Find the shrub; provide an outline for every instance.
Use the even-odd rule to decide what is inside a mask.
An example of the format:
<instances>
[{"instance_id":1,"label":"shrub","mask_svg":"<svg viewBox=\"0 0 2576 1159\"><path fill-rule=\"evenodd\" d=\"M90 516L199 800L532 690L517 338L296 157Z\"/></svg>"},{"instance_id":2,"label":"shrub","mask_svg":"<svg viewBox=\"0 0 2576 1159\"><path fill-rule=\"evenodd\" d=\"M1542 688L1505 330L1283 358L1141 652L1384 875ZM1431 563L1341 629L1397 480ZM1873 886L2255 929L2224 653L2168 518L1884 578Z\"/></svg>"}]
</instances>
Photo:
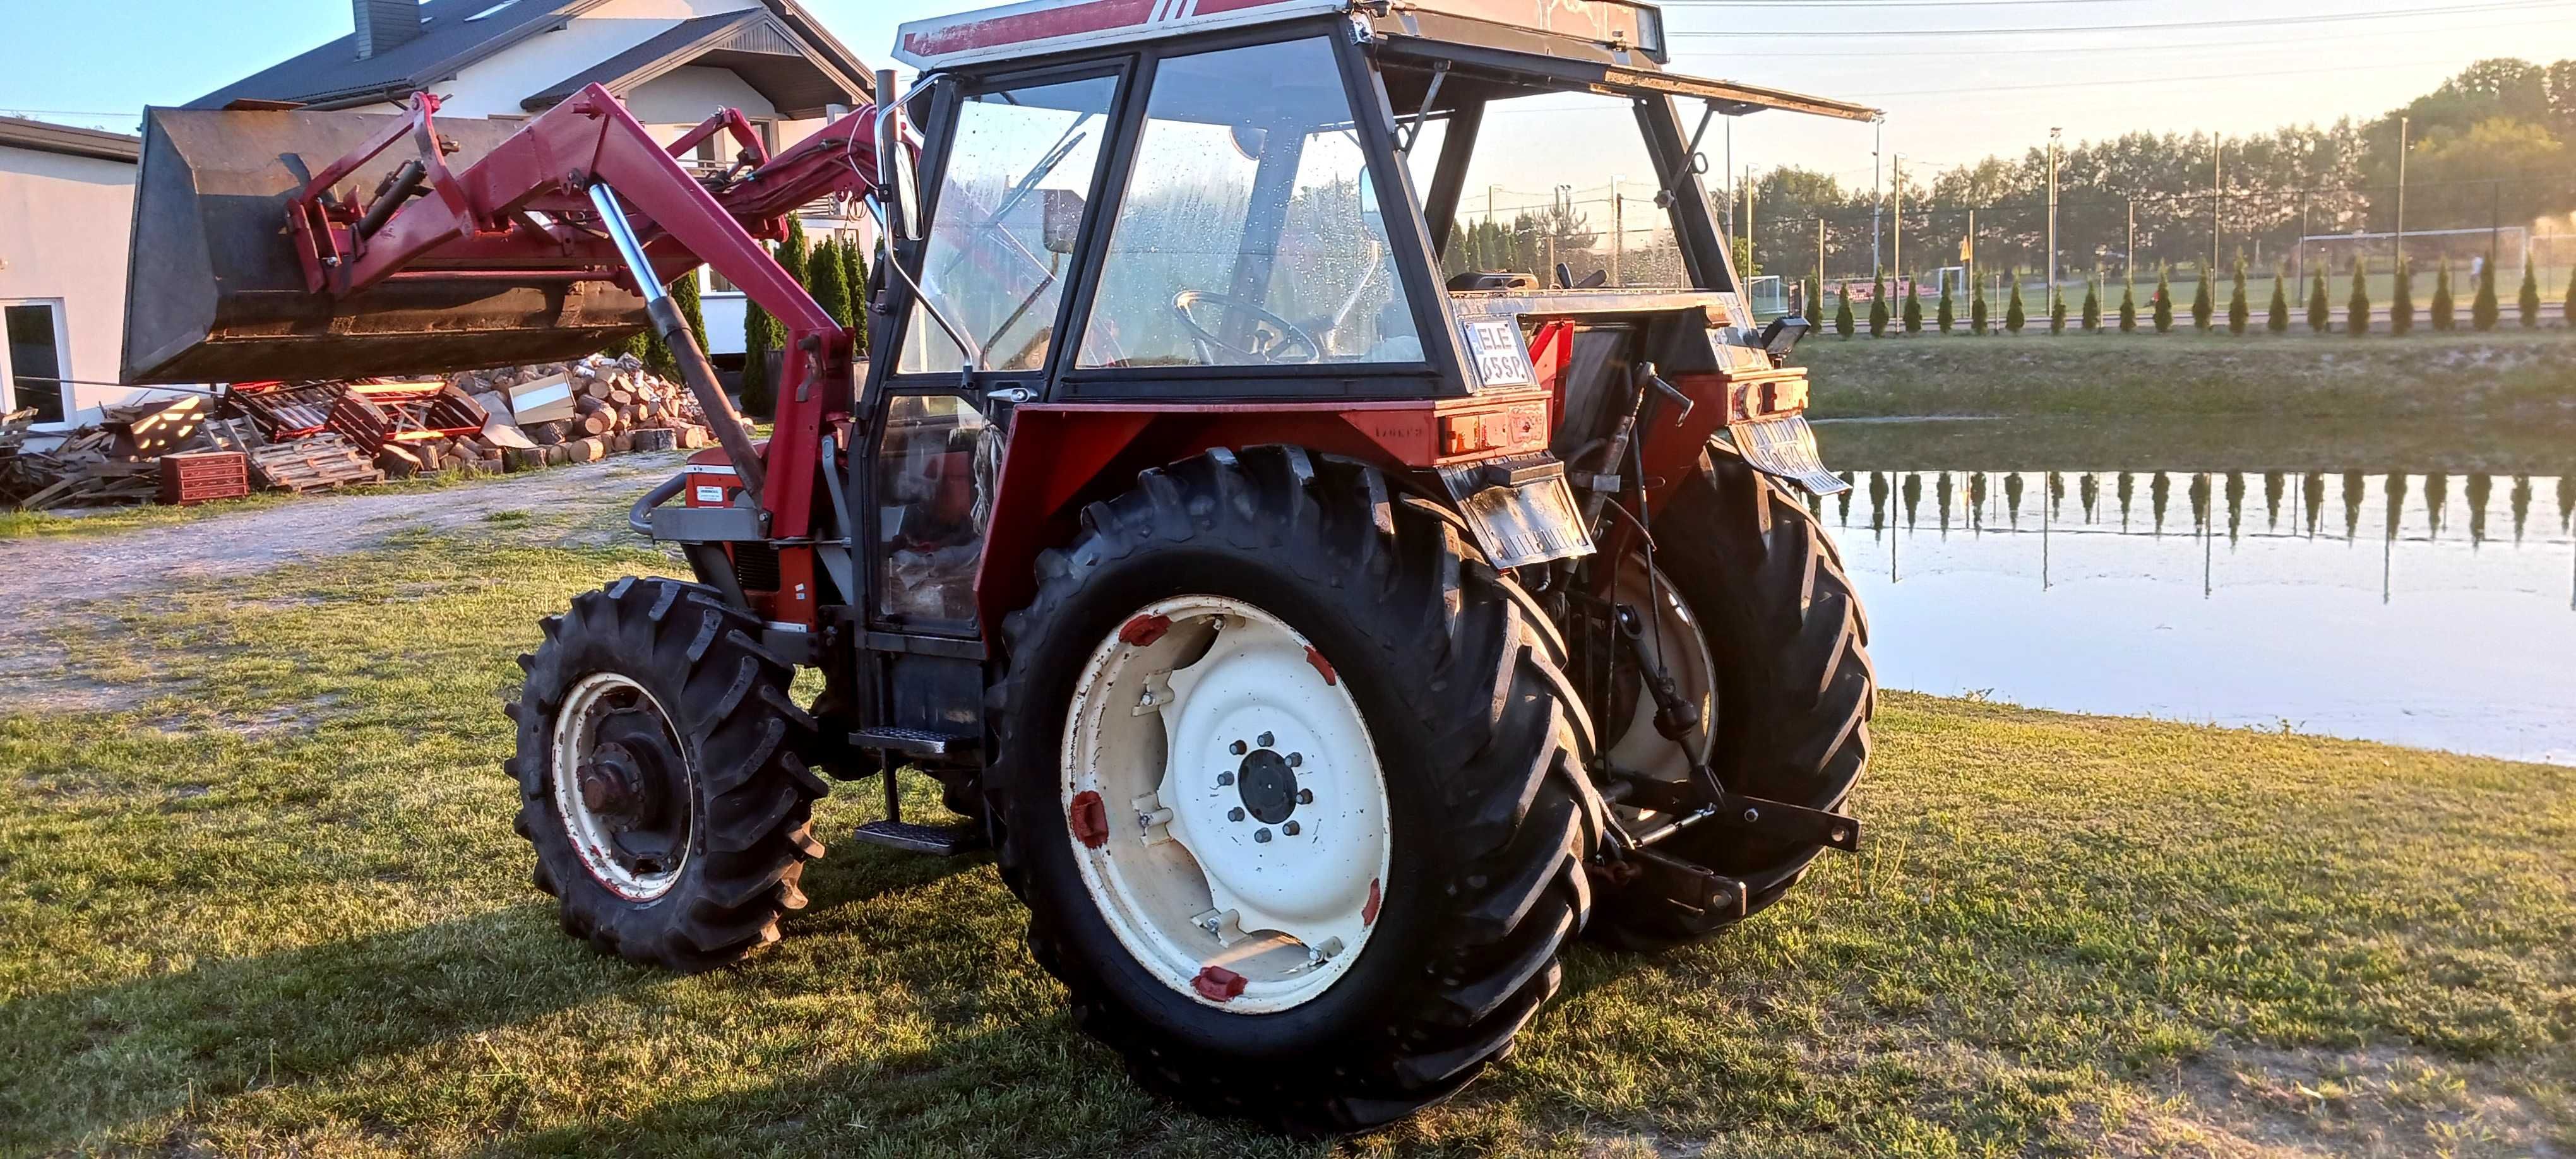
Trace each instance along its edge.
<instances>
[{"instance_id":1,"label":"shrub","mask_svg":"<svg viewBox=\"0 0 2576 1159\"><path fill-rule=\"evenodd\" d=\"M2453 330L2456 324L2455 301L2451 264L2445 255L2437 269L2437 276L2430 308L2430 323L2435 330L2445 332Z\"/></svg>"},{"instance_id":2,"label":"shrub","mask_svg":"<svg viewBox=\"0 0 2576 1159\"><path fill-rule=\"evenodd\" d=\"M2395 283L2390 310L2390 333L2403 336L2411 331L2414 321L2414 309L2411 293L2411 264L2402 257L2396 262Z\"/></svg>"},{"instance_id":3,"label":"shrub","mask_svg":"<svg viewBox=\"0 0 2576 1159\"><path fill-rule=\"evenodd\" d=\"M867 282L869 270L867 261L854 237L839 247L843 258L844 271L852 302L852 317L846 324L853 329L853 356L866 357L869 349Z\"/></svg>"},{"instance_id":4,"label":"shrub","mask_svg":"<svg viewBox=\"0 0 2576 1159\"><path fill-rule=\"evenodd\" d=\"M1943 279L1940 297L1937 304L1936 323L1938 332L1946 336L1952 331L1955 320L1955 312L1952 289L1945 274Z\"/></svg>"},{"instance_id":5,"label":"shrub","mask_svg":"<svg viewBox=\"0 0 2576 1159\"><path fill-rule=\"evenodd\" d=\"M2268 331L2274 334L2283 334L2287 332L2290 322L2287 292L2288 271L2286 266L2276 266L2266 323Z\"/></svg>"},{"instance_id":6,"label":"shrub","mask_svg":"<svg viewBox=\"0 0 2576 1159\"><path fill-rule=\"evenodd\" d=\"M2536 272L2537 262L2526 261L2522 280L2518 295L2518 308L2520 324L2525 328L2534 328L2539 324L2540 298Z\"/></svg>"},{"instance_id":7,"label":"shrub","mask_svg":"<svg viewBox=\"0 0 2576 1159\"><path fill-rule=\"evenodd\" d=\"M2081 326L2088 332L2098 333L2101 329L2102 319L2100 296L2100 279L2098 269L2093 276L2088 278L2086 294L2081 308Z\"/></svg>"},{"instance_id":8,"label":"shrub","mask_svg":"<svg viewBox=\"0 0 2576 1159\"><path fill-rule=\"evenodd\" d=\"M2576 272L2571 272L2570 282L2562 299L2562 321L2570 325L2576 325Z\"/></svg>"},{"instance_id":9,"label":"shrub","mask_svg":"<svg viewBox=\"0 0 2576 1159\"><path fill-rule=\"evenodd\" d=\"M2213 314L2212 285L2215 278L2215 265L2205 266L2195 285L2195 298L2190 308L2191 316L2197 330L2204 333L2210 329Z\"/></svg>"},{"instance_id":10,"label":"shrub","mask_svg":"<svg viewBox=\"0 0 2576 1159\"><path fill-rule=\"evenodd\" d=\"M1854 320L1850 300L1851 287L1849 282L1844 282L1840 287L1838 307L1834 319L1834 326L1838 335L1846 339L1854 334Z\"/></svg>"},{"instance_id":11,"label":"shrub","mask_svg":"<svg viewBox=\"0 0 2576 1159\"><path fill-rule=\"evenodd\" d=\"M746 299L744 330L744 365L740 380L741 404L747 415L756 418L770 417L774 406L774 398L767 374L767 352L778 347L777 322L756 303Z\"/></svg>"},{"instance_id":12,"label":"shrub","mask_svg":"<svg viewBox=\"0 0 2576 1159\"><path fill-rule=\"evenodd\" d=\"M2005 325L2008 331L2017 335L2023 328L2026 322L2026 313L2021 284L2016 272L2007 274L2011 282L2011 291L2006 310Z\"/></svg>"},{"instance_id":13,"label":"shrub","mask_svg":"<svg viewBox=\"0 0 2576 1159\"><path fill-rule=\"evenodd\" d=\"M1919 301L1910 291L1905 297L1901 315L1904 329L1910 335L1919 334L1922 328L1923 317Z\"/></svg>"},{"instance_id":14,"label":"shrub","mask_svg":"<svg viewBox=\"0 0 2576 1159\"><path fill-rule=\"evenodd\" d=\"M2227 315L2230 334L2241 335L2245 332L2249 318L2249 307L2247 297L2246 260L2241 251L2237 256L2232 273L2231 294Z\"/></svg>"},{"instance_id":15,"label":"shrub","mask_svg":"<svg viewBox=\"0 0 2576 1159\"><path fill-rule=\"evenodd\" d=\"M1887 293L1883 268L1874 274L1873 285L1873 297L1869 314L1869 332L1874 339L1883 336L1888 326L1890 318L1886 303Z\"/></svg>"},{"instance_id":16,"label":"shrub","mask_svg":"<svg viewBox=\"0 0 2576 1159\"><path fill-rule=\"evenodd\" d=\"M2331 322L2331 310L2325 263L2321 262L2313 272L2307 306L2307 321L2313 333L2324 333L2329 329Z\"/></svg>"},{"instance_id":17,"label":"shrub","mask_svg":"<svg viewBox=\"0 0 2576 1159\"><path fill-rule=\"evenodd\" d=\"M816 302L829 317L846 326L852 310L849 288L846 283L845 268L838 254L839 243L828 237L817 243L808 260L809 290Z\"/></svg>"},{"instance_id":18,"label":"shrub","mask_svg":"<svg viewBox=\"0 0 2576 1159\"><path fill-rule=\"evenodd\" d=\"M2118 310L2119 328L2123 333L2133 333L2137 326L2137 310L2134 298L2134 272L2132 269L2125 279L2123 296Z\"/></svg>"},{"instance_id":19,"label":"shrub","mask_svg":"<svg viewBox=\"0 0 2576 1159\"><path fill-rule=\"evenodd\" d=\"M1973 290L1970 333L1981 336L1988 332L1989 316L1989 306L1982 278L1979 278Z\"/></svg>"},{"instance_id":20,"label":"shrub","mask_svg":"<svg viewBox=\"0 0 2576 1159\"><path fill-rule=\"evenodd\" d=\"M2174 320L2169 267L2160 262L2152 307L2152 318L2156 332L2160 334L2171 332Z\"/></svg>"},{"instance_id":21,"label":"shrub","mask_svg":"<svg viewBox=\"0 0 2576 1159\"><path fill-rule=\"evenodd\" d=\"M2346 307L2346 327L2349 334L2359 335L2368 333L2371 326L2371 302L2367 290L2367 258L2356 257Z\"/></svg>"},{"instance_id":22,"label":"shrub","mask_svg":"<svg viewBox=\"0 0 2576 1159\"><path fill-rule=\"evenodd\" d=\"M2481 332L2494 330L2500 315L2495 282L2495 260L2492 254L2481 263L2478 290L2473 302L2472 321L2474 329Z\"/></svg>"},{"instance_id":23,"label":"shrub","mask_svg":"<svg viewBox=\"0 0 2576 1159\"><path fill-rule=\"evenodd\" d=\"M2054 335L2064 333L2067 315L2066 306L2062 292L2052 284L2050 288L2050 332Z\"/></svg>"}]
</instances>

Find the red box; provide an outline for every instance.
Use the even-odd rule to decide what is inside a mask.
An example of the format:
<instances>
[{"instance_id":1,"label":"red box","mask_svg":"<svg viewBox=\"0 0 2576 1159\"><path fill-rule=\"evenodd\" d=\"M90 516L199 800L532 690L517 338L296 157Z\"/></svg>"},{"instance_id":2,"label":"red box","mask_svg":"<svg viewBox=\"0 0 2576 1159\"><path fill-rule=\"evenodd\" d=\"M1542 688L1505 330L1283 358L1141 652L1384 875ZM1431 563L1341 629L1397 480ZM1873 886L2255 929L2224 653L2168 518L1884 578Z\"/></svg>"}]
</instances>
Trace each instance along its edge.
<instances>
[{"instance_id":1,"label":"red box","mask_svg":"<svg viewBox=\"0 0 2576 1159\"><path fill-rule=\"evenodd\" d=\"M248 459L244 453L219 451L169 454L160 457L160 503L167 505L189 505L213 500L242 497L249 493Z\"/></svg>"}]
</instances>

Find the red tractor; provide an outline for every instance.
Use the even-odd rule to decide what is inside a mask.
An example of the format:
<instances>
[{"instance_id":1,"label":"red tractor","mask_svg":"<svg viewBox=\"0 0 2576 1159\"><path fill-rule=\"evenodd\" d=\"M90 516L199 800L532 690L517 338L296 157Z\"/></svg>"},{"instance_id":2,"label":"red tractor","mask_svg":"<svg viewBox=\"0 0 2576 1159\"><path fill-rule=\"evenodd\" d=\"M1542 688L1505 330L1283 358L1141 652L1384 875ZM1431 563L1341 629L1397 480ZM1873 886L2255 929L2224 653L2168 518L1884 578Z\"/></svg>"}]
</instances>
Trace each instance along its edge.
<instances>
[{"instance_id":1,"label":"red tractor","mask_svg":"<svg viewBox=\"0 0 2576 1159\"><path fill-rule=\"evenodd\" d=\"M817 843L808 813L832 779L882 778L888 812L855 839L942 855L990 845L1082 1027L1124 1054L1140 1081L1198 1107L1313 1133L1369 1128L1448 1096L1494 1059L1557 987L1559 950L1580 931L1641 948L1701 937L1779 899L1821 850L1858 844L1845 803L1865 765L1874 686L1853 586L1797 493L1840 490L1815 456L1793 317L1754 327L1700 174L1713 118L1775 108L1866 120L1867 108L1666 72L1661 13L1633 0L1047 0L904 26L898 48L920 83L772 158L736 114L661 144L598 87L522 123L439 121L426 94L403 116L301 111L152 112L138 209L128 379L190 381L422 372L581 355L650 325L672 345L722 444L635 505L636 529L685 553L696 580L621 579L546 621L516 704L518 823L568 931L622 957L690 971L730 963L776 939ZM720 271L790 329L773 437L755 443L661 286L703 262ZM831 193L865 198L886 243L865 301L872 360L767 255L794 207ZM905 823L897 780L907 768L938 778L961 825ZM677 159L717 135L741 150L723 173L690 172ZM1504 190L1555 189L1545 203L1498 215ZM790 691L801 668L823 677L810 703Z\"/></svg>"}]
</instances>

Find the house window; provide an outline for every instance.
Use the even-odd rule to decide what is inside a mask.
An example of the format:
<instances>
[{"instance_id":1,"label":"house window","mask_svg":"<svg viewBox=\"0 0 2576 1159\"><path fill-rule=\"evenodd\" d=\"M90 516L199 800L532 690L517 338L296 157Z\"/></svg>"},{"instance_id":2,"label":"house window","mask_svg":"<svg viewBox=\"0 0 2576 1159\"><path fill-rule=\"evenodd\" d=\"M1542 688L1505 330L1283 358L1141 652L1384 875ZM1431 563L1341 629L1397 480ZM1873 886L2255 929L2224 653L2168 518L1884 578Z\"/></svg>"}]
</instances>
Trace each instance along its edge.
<instances>
[{"instance_id":1,"label":"house window","mask_svg":"<svg viewBox=\"0 0 2576 1159\"><path fill-rule=\"evenodd\" d=\"M0 382L7 386L6 396L0 396L0 414L23 409L34 409L40 422L64 422L70 385L65 382L64 332L59 303L20 303L0 307L0 317L5 319L6 357L0 360Z\"/></svg>"}]
</instances>

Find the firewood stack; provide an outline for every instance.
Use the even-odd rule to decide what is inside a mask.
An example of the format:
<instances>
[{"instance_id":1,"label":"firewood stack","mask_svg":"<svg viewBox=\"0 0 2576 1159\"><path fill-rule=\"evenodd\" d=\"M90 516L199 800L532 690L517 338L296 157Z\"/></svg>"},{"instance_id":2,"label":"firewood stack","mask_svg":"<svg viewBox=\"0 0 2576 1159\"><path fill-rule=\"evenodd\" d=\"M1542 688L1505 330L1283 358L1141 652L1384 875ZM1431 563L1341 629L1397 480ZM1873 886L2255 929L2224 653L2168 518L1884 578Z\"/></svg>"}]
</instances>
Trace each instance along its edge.
<instances>
[{"instance_id":1,"label":"firewood stack","mask_svg":"<svg viewBox=\"0 0 2576 1159\"><path fill-rule=\"evenodd\" d=\"M469 372L449 376L448 382L480 404L493 419L480 435L457 439L460 451L485 470L518 470L569 462L587 462L635 450L692 449L712 445L700 408L685 386L653 375L634 355L595 355L576 362Z\"/></svg>"}]
</instances>

